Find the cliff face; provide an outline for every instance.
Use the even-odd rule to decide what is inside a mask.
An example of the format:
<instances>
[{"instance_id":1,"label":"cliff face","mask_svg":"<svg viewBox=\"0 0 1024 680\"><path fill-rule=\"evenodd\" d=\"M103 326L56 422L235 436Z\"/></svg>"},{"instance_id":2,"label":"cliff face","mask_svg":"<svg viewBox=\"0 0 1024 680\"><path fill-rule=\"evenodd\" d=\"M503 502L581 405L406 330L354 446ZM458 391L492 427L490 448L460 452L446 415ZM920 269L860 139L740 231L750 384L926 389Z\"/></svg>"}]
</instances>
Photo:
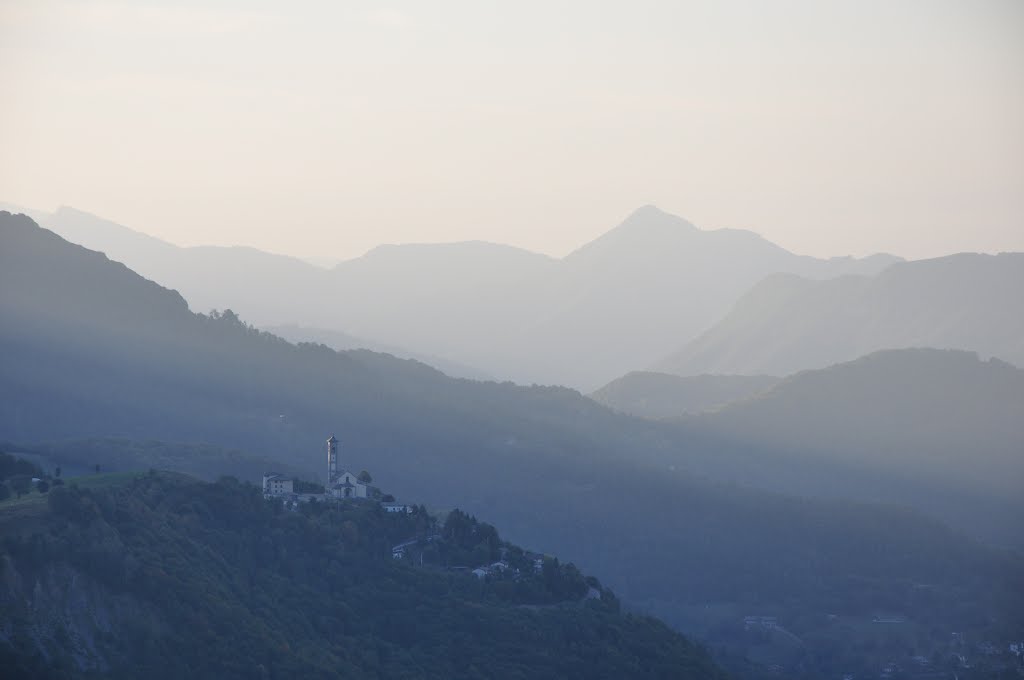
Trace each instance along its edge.
<instances>
[{"instance_id":1,"label":"cliff face","mask_svg":"<svg viewBox=\"0 0 1024 680\"><path fill-rule=\"evenodd\" d=\"M0 557L0 608L7 613L0 620L0 639L47 665L73 668L81 672L107 673L116 662L116 655L110 643L118 631L130 625L142 634L158 636L164 631L157 612L129 594L116 593L76 568L62 563L45 564L35 568L16 565L7 554Z\"/></svg>"}]
</instances>

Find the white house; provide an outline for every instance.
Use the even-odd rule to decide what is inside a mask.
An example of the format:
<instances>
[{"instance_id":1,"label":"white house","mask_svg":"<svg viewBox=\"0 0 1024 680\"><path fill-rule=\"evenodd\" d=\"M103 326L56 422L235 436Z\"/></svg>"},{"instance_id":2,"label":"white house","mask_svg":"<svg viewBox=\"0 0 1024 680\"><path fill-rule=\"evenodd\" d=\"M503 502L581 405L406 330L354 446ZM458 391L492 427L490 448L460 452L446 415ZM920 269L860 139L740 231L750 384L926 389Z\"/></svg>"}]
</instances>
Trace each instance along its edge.
<instances>
[{"instance_id":1,"label":"white house","mask_svg":"<svg viewBox=\"0 0 1024 680\"><path fill-rule=\"evenodd\" d=\"M384 510L389 513L403 513L411 514L413 511L413 507L409 505L394 503L382 503L381 505Z\"/></svg>"},{"instance_id":2,"label":"white house","mask_svg":"<svg viewBox=\"0 0 1024 680\"><path fill-rule=\"evenodd\" d=\"M744 619L744 628L748 630L760 628L766 630L773 630L779 627L777 617L771 616L746 616Z\"/></svg>"},{"instance_id":3,"label":"white house","mask_svg":"<svg viewBox=\"0 0 1024 680\"><path fill-rule=\"evenodd\" d=\"M289 494L294 493L293 486L293 479L277 473L268 472L263 475L263 490L265 495L274 496Z\"/></svg>"}]
</instances>

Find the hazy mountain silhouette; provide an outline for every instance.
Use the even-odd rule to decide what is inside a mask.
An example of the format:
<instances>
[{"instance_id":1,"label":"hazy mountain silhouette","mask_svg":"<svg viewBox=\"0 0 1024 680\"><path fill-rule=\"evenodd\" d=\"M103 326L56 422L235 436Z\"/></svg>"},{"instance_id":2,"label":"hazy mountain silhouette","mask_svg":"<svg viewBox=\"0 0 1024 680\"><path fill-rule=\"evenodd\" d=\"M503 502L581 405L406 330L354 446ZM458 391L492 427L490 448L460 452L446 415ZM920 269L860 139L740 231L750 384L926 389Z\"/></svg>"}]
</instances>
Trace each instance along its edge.
<instances>
[{"instance_id":1,"label":"hazy mountain silhouette","mask_svg":"<svg viewBox=\"0 0 1024 680\"><path fill-rule=\"evenodd\" d=\"M790 376L765 393L686 420L687 424L759 452L757 462L748 460L737 481L763 484L783 491L828 496L839 494L861 499L915 505L959 526L969 526L990 538L1020 536L1015 528L1024 513L1024 498L1019 494L1024 475L1024 371L998 359L983 361L974 353L953 350L909 349L877 352L854 361Z\"/></svg>"},{"instance_id":2,"label":"hazy mountain silhouette","mask_svg":"<svg viewBox=\"0 0 1024 680\"><path fill-rule=\"evenodd\" d=\"M875 276L849 276L821 282L790 275L776 275L766 279L741 298L726 317L680 351L655 365L655 370L684 375L707 373L782 375L850 360L877 350L910 347L930 347L969 350L1024 366L1024 253L1005 253L998 255L966 254L896 264Z\"/></svg>"},{"instance_id":3,"label":"hazy mountain silhouette","mask_svg":"<svg viewBox=\"0 0 1024 680\"><path fill-rule=\"evenodd\" d=\"M171 441L202 441L282 458L315 478L322 467L322 438L333 431L342 439L345 465L368 470L394 494L441 508L459 506L500 525L511 540L573 560L635 602L643 602L686 631L698 626L690 612L705 612L708 603L730 603L739 610L771 610L791 621L796 635L815 629L820 613L837 609L865 617L898 599L908 616L951 626L963 621L963 593L969 593L969 619L1001 627L1019 618L1018 565L912 512L840 502L795 499L742 487L718 485L703 478L710 461L764 459L772 452L714 444L711 426L662 424L618 415L571 390L455 380L419 363L364 351L338 353L323 346L295 345L242 324L234 314L203 316L190 313L181 296L144 279L102 255L68 243L23 217L0 216L0 439L25 442L110 435ZM742 627L704 632L722 644L742 643ZM924 602L909 596L914 583L935 584L935 597Z\"/></svg>"},{"instance_id":4,"label":"hazy mountain silhouette","mask_svg":"<svg viewBox=\"0 0 1024 680\"><path fill-rule=\"evenodd\" d=\"M591 390L635 368L658 360L723 316L738 297L769 273L787 272L817 279L852 273L874 273L898 259L891 256L822 260L790 253L751 232L727 229L707 231L649 205L634 212L623 223L560 261L513 247L478 242L382 246L327 271L296 259L240 248L179 248L65 207L42 223L73 242L102 251L153 280L180 291L195 311L229 307L259 327L293 325L341 332L422 355L473 366L487 374L527 383L558 383Z\"/></svg>"},{"instance_id":5,"label":"hazy mountain silhouette","mask_svg":"<svg viewBox=\"0 0 1024 680\"><path fill-rule=\"evenodd\" d=\"M102 252L112 259L125 264L144 277L180 291L193 310L202 312L231 306L257 325L276 322L292 314L296 316L315 318L317 312L324 315L323 300L316 291L326 290L330 276L328 271L298 259L241 247L180 247L112 222L69 207L62 207L39 223L72 242Z\"/></svg>"},{"instance_id":6,"label":"hazy mountain silhouette","mask_svg":"<svg viewBox=\"0 0 1024 680\"><path fill-rule=\"evenodd\" d=\"M452 377L476 380L493 380L494 377L474 368L461 363L429 355L422 354L388 344L356 337L343 332L319 328L311 328L294 325L269 326L262 329L293 343L311 343L322 344L339 351L362 349L392 355L401 359L412 359L428 365Z\"/></svg>"},{"instance_id":7,"label":"hazy mountain silhouette","mask_svg":"<svg viewBox=\"0 0 1024 680\"><path fill-rule=\"evenodd\" d=\"M673 418L715 409L729 403L756 395L768 390L777 384L781 379L771 376L734 376L706 375L687 377L651 372L633 372L615 380L589 395L594 400L618 411L647 418Z\"/></svg>"},{"instance_id":8,"label":"hazy mountain silhouette","mask_svg":"<svg viewBox=\"0 0 1024 680\"><path fill-rule=\"evenodd\" d=\"M44 211L33 209L10 203L0 201L0 211L5 211L14 214L24 214L28 216L38 223L41 224L52 215Z\"/></svg>"}]
</instances>

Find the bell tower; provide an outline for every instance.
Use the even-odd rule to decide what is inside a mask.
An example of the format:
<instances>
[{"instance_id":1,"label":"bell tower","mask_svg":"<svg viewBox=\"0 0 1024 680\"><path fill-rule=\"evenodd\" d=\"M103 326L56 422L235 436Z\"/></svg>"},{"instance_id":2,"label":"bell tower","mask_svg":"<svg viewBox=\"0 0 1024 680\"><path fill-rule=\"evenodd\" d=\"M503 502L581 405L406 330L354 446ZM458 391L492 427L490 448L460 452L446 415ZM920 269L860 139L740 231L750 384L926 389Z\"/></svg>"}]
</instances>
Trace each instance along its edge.
<instances>
[{"instance_id":1,"label":"bell tower","mask_svg":"<svg viewBox=\"0 0 1024 680\"><path fill-rule=\"evenodd\" d=\"M338 452L338 441L333 433L327 441L327 456L328 472L327 487L333 484L338 472L337 460Z\"/></svg>"}]
</instances>

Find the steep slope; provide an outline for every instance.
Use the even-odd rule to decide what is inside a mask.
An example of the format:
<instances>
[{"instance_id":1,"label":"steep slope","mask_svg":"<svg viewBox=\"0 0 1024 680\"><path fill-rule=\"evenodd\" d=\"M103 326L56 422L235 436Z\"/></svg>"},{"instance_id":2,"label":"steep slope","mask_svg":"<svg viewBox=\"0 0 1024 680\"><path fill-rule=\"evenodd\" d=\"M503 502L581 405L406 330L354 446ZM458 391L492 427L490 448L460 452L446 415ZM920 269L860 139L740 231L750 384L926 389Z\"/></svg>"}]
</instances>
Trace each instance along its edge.
<instances>
[{"instance_id":1,"label":"steep slope","mask_svg":"<svg viewBox=\"0 0 1024 680\"><path fill-rule=\"evenodd\" d=\"M792 492L827 495L841 490L860 499L917 505L959 526L972 526L989 537L1018 535L1013 528L1024 509L1019 491L1024 478L1024 370L995 359L981 361L976 354L950 350L917 349L884 351L825 369L798 373L758 397L732 403L718 411L687 419L687 425L742 444L782 453L764 456L746 469L745 481L766 483L773 471L801 470L799 475L786 474L777 488Z\"/></svg>"},{"instance_id":2,"label":"steep slope","mask_svg":"<svg viewBox=\"0 0 1024 680\"><path fill-rule=\"evenodd\" d=\"M654 366L656 370L683 375L706 373L752 374L788 374L852 359L880 349L927 347L969 350L1024 365L1024 301L1019 292L1024 289L1024 253L1005 253L997 255L964 254L894 265L874 277L853 276L818 282L784 274L769 277L744 295L726 317L680 351Z\"/></svg>"},{"instance_id":3,"label":"steep slope","mask_svg":"<svg viewBox=\"0 0 1024 680\"><path fill-rule=\"evenodd\" d=\"M850 273L873 274L897 259L890 256L822 260L794 255L750 232L726 229L707 232L649 205L634 212L620 225L560 261L511 247L478 242L384 246L327 271L294 259L238 248L179 248L73 209L61 208L43 224L72 241L103 252L153 280L180 291L195 311L231 308L259 327L293 325L347 333L375 343L404 348L409 352L468 364L487 374L526 383L561 384L592 390L632 369L658 360L720 318L743 292L766 275L783 271L820 279Z\"/></svg>"},{"instance_id":4,"label":"steep slope","mask_svg":"<svg viewBox=\"0 0 1024 680\"><path fill-rule=\"evenodd\" d=\"M107 435L174 441L202 441L283 459L315 478L322 467L322 438L333 431L343 440L344 465L369 470L400 498L416 498L433 507L461 507L502 526L513 541L563 556L600 575L627 599L653 609L686 631L700 628L696 612L732 611L728 624L703 630L708 639L744 650L741 616L750 610L775 612L796 635L813 635L824 612L840 611L856 620L898 607L919 624L928 644L948 644L948 630L966 620L987 622L1002 634L1018 635L1016 558L997 554L913 513L846 503L802 500L707 482L703 476L713 460L759 458L761 450L732 450L680 428L618 415L570 390L454 380L422 364L364 351L338 353L321 346L296 346L243 325L233 314L210 317L190 314L180 296L147 281L101 255L74 246L20 217L0 216L0 439L25 442ZM810 663L818 677L843 670L826 664L850 650L850 638L826 640L786 668ZM915 583L936 584L937 598L915 599ZM59 269L60 286L49 279ZM166 319L152 318L162 308Z\"/></svg>"},{"instance_id":5,"label":"steep slope","mask_svg":"<svg viewBox=\"0 0 1024 680\"><path fill-rule=\"evenodd\" d=\"M248 319L293 342L314 341L340 349L365 348L394 354L403 358L415 358L457 377L484 378L483 372L441 358L425 355L399 346L352 335L336 328L331 330L292 324L272 326L284 319L303 319L308 323L334 324L330 301L334 288L330 272L297 259L239 247L180 247L73 208L63 206L51 215L42 214L41 223L71 242L102 252L115 261L126 263L144 277L178 289L194 311L202 312L230 307Z\"/></svg>"},{"instance_id":6,"label":"steep slope","mask_svg":"<svg viewBox=\"0 0 1024 680\"><path fill-rule=\"evenodd\" d=\"M748 398L766 391L776 385L780 379L772 376L734 376L706 375L687 377L651 372L632 372L612 382L588 396L595 401L615 410L637 416L656 419L677 418L685 414L692 414L715 409L732 402Z\"/></svg>"},{"instance_id":7,"label":"steep slope","mask_svg":"<svg viewBox=\"0 0 1024 680\"><path fill-rule=\"evenodd\" d=\"M257 324L273 323L291 314L311 319L318 310L323 311L322 300L310 292L325 289L329 275L327 271L297 259L241 247L179 247L118 224L69 207L62 207L40 223L71 242L102 252L112 259L124 263L143 276L180 291L194 311L203 311L231 307Z\"/></svg>"},{"instance_id":8,"label":"steep slope","mask_svg":"<svg viewBox=\"0 0 1024 680\"><path fill-rule=\"evenodd\" d=\"M257 487L226 480L208 485L170 474L150 474L97 488L58 487L44 503L0 504L3 576L0 582L0 655L7 678L78 677L133 678L355 678L622 678L724 679L704 652L657 621L621 614L615 597L571 567L549 560L538 576L530 566L519 578L480 582L473 575L418 567L391 558L390 546L433 530L442 538L431 543L431 552L458 555L473 544L456 533L453 521L430 530L432 519L421 514L388 514L375 504L323 508L312 504L293 514L263 499ZM510 555L523 554L516 546L502 546L495 529L458 516L467 529L490 539L475 546L498 560L499 545ZM580 601L592 586L600 596Z\"/></svg>"},{"instance_id":9,"label":"steep slope","mask_svg":"<svg viewBox=\"0 0 1024 680\"><path fill-rule=\"evenodd\" d=\"M392 355L402 359L411 359L428 365L452 377L479 380L493 380L494 376L489 375L477 369L456 361L452 361L431 355L427 355L384 343L357 337L341 331L291 325L266 326L262 329L293 343L309 343L322 344L339 351L363 349Z\"/></svg>"}]
</instances>

